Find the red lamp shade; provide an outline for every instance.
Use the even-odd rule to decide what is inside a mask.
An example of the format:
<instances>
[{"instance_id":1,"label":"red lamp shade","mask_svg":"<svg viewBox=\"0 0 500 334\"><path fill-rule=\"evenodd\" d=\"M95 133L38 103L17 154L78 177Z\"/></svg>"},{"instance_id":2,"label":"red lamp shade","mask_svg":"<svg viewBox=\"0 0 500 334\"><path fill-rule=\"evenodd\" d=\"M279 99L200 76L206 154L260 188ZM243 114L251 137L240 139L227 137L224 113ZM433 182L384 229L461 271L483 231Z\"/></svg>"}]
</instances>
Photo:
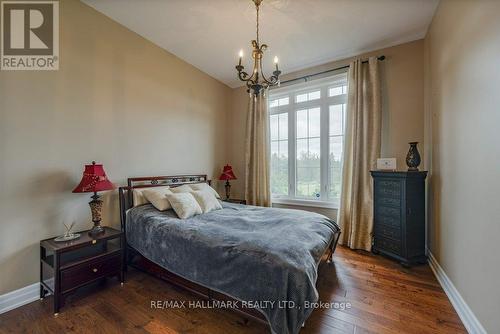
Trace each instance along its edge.
<instances>
[{"instance_id":1,"label":"red lamp shade","mask_svg":"<svg viewBox=\"0 0 500 334\"><path fill-rule=\"evenodd\" d=\"M96 192L108 190L111 190L115 188L114 183L110 182L106 175L102 164L96 164L95 161L90 165L85 165L85 169L81 180L77 187L73 191L73 193L79 193Z\"/></svg>"},{"instance_id":2,"label":"red lamp shade","mask_svg":"<svg viewBox=\"0 0 500 334\"><path fill-rule=\"evenodd\" d=\"M230 165L226 165L225 167L224 165L223 171L219 178L219 180L233 180L237 179L233 172L232 168Z\"/></svg>"}]
</instances>

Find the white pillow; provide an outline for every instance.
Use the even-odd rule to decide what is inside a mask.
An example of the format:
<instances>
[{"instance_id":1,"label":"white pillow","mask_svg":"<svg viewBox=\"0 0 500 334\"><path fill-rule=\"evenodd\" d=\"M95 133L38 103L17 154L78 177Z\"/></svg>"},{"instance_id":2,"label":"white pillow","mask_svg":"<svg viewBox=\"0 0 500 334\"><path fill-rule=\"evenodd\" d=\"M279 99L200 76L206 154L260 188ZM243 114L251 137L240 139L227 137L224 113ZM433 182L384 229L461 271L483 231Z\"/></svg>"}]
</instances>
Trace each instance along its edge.
<instances>
[{"instance_id":1,"label":"white pillow","mask_svg":"<svg viewBox=\"0 0 500 334\"><path fill-rule=\"evenodd\" d=\"M144 205L150 203L144 195L143 192L148 189L169 189L169 186L159 186L155 187L149 187L139 188L133 189L133 202L134 206Z\"/></svg>"},{"instance_id":2,"label":"white pillow","mask_svg":"<svg viewBox=\"0 0 500 334\"><path fill-rule=\"evenodd\" d=\"M177 187L172 187L170 190L174 193L181 193L192 192L193 190L190 186L185 184Z\"/></svg>"},{"instance_id":3,"label":"white pillow","mask_svg":"<svg viewBox=\"0 0 500 334\"><path fill-rule=\"evenodd\" d=\"M144 189L143 193L144 197L157 209L161 211L164 211L171 208L170 203L166 197L167 194L172 194L172 192L169 188L159 187L152 188Z\"/></svg>"},{"instance_id":4,"label":"white pillow","mask_svg":"<svg viewBox=\"0 0 500 334\"><path fill-rule=\"evenodd\" d=\"M215 197L220 199L220 196L216 190L206 183L195 183L197 184L192 184L190 185L192 189L196 191L200 190L211 191L215 196Z\"/></svg>"},{"instance_id":5,"label":"white pillow","mask_svg":"<svg viewBox=\"0 0 500 334\"><path fill-rule=\"evenodd\" d=\"M179 218L184 219L189 218L195 215L202 214L202 210L197 202L191 193L174 193L168 194L166 196L171 205L173 209L179 217Z\"/></svg>"},{"instance_id":6,"label":"white pillow","mask_svg":"<svg viewBox=\"0 0 500 334\"><path fill-rule=\"evenodd\" d=\"M194 191L191 193L195 199L198 203L204 213L206 213L215 210L222 209L221 203L219 201L211 191L204 190L200 190L198 191Z\"/></svg>"}]
</instances>

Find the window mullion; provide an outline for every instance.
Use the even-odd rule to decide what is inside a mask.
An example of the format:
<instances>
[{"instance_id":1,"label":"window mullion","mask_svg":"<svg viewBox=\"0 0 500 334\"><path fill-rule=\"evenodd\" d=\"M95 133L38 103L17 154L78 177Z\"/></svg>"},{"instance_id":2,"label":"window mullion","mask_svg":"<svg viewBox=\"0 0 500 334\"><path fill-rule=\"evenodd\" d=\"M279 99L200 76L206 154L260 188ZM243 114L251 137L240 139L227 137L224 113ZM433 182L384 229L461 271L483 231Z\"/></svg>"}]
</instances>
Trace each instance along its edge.
<instances>
[{"instance_id":1,"label":"window mullion","mask_svg":"<svg viewBox=\"0 0 500 334\"><path fill-rule=\"evenodd\" d=\"M290 97L290 108L288 112L288 139L289 137L288 146L288 154L289 158L288 171L288 197L293 198L295 197L295 193L296 167L296 119L295 104L292 93Z\"/></svg>"},{"instance_id":2,"label":"window mullion","mask_svg":"<svg viewBox=\"0 0 500 334\"><path fill-rule=\"evenodd\" d=\"M329 168L328 164L329 156L329 115L328 100L325 98L321 98L321 108L320 141L320 146L321 158L320 162L321 166L320 175L320 179L321 199L326 200L328 196L328 176ZM328 87L324 87L321 93L323 97L326 97L328 93Z\"/></svg>"}]
</instances>

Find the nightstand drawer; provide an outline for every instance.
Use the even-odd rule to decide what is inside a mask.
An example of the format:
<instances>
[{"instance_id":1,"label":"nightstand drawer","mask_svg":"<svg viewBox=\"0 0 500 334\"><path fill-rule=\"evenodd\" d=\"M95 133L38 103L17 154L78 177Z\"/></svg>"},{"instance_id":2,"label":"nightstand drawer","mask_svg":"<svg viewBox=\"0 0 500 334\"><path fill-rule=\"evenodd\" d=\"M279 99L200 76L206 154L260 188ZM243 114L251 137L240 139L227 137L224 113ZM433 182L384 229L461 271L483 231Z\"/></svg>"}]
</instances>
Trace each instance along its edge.
<instances>
[{"instance_id":1,"label":"nightstand drawer","mask_svg":"<svg viewBox=\"0 0 500 334\"><path fill-rule=\"evenodd\" d=\"M121 253L116 254L89 261L61 271L61 291L64 292L77 287L98 278L106 276L114 273L119 274L121 267Z\"/></svg>"}]
</instances>

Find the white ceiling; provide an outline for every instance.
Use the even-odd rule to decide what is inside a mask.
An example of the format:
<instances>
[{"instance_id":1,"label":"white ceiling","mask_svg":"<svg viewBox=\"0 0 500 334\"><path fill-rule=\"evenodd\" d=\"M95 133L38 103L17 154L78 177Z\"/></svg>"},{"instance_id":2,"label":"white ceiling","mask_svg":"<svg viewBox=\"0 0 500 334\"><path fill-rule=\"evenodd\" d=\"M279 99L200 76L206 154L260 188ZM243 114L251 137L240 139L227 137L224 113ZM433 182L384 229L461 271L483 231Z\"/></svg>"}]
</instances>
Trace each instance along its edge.
<instances>
[{"instance_id":1,"label":"white ceiling","mask_svg":"<svg viewBox=\"0 0 500 334\"><path fill-rule=\"evenodd\" d=\"M439 0L264 0L261 9L260 30L261 42L270 45L263 59L269 73L274 56L279 56L281 69L285 73L370 51L423 38L431 21ZM255 38L255 11L253 3L249 0L81 0L89 5L159 46L221 81L232 87L242 86L236 77L236 66L238 50L243 49L245 53L244 65L249 68L250 41Z\"/></svg>"}]
</instances>

